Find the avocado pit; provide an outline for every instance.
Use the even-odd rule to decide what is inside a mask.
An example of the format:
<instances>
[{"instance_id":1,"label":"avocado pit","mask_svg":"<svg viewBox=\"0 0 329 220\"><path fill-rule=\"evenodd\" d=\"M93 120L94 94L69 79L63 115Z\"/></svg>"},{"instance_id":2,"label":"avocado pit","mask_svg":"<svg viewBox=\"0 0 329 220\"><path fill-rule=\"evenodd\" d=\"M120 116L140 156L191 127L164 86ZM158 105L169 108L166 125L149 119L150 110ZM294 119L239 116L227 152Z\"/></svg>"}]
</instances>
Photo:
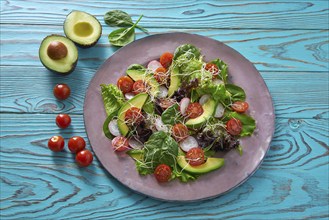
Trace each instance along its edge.
<instances>
[{"instance_id":1,"label":"avocado pit","mask_svg":"<svg viewBox=\"0 0 329 220\"><path fill-rule=\"evenodd\" d=\"M47 49L47 54L50 58L54 60L58 60L66 57L68 53L67 47L62 42L58 41L54 41L50 43Z\"/></svg>"}]
</instances>

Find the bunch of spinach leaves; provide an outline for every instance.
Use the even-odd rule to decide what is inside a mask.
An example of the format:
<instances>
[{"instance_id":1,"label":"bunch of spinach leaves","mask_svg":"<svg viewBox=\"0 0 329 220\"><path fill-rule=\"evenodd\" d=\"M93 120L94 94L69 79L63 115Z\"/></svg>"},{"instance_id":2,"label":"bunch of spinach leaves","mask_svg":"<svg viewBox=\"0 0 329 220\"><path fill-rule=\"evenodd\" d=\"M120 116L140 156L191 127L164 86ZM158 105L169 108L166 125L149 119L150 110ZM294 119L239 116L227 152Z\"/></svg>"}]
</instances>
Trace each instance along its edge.
<instances>
[{"instance_id":1,"label":"bunch of spinach leaves","mask_svg":"<svg viewBox=\"0 0 329 220\"><path fill-rule=\"evenodd\" d=\"M111 32L108 37L110 43L115 46L119 46L121 47L126 45L134 41L135 37L135 28L139 28L141 30L145 32L147 32L148 31L144 28L138 25L138 23L141 19L143 16L142 14L134 24L131 18L126 12L119 10L114 10L107 12L104 16L104 20L107 25L114 27L122 27L118 29Z\"/></svg>"}]
</instances>

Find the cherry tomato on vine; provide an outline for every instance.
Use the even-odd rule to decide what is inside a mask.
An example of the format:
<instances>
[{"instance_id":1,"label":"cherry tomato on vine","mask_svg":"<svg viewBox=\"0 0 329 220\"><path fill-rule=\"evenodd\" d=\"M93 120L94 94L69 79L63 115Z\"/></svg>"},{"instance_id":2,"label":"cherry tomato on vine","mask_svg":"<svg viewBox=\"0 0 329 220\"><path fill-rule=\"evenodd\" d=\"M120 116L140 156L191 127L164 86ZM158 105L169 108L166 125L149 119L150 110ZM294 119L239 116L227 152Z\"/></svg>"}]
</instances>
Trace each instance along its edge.
<instances>
[{"instance_id":1,"label":"cherry tomato on vine","mask_svg":"<svg viewBox=\"0 0 329 220\"><path fill-rule=\"evenodd\" d=\"M171 65L173 57L173 54L168 52L166 52L162 54L160 58L160 62L163 67L167 68Z\"/></svg>"},{"instance_id":2,"label":"cherry tomato on vine","mask_svg":"<svg viewBox=\"0 0 329 220\"><path fill-rule=\"evenodd\" d=\"M170 180L172 174L172 170L171 169L168 165L164 164L161 164L157 166L154 172L155 178L156 178L158 182L162 183L167 182Z\"/></svg>"},{"instance_id":3,"label":"cherry tomato on vine","mask_svg":"<svg viewBox=\"0 0 329 220\"><path fill-rule=\"evenodd\" d=\"M188 133L188 129L184 124L178 123L180 124L175 124L172 129L172 133L174 138L179 142L182 141L187 138L189 134Z\"/></svg>"},{"instance_id":4,"label":"cherry tomato on vine","mask_svg":"<svg viewBox=\"0 0 329 220\"><path fill-rule=\"evenodd\" d=\"M201 148L197 147L191 149L186 153L185 157L188 163L192 166L197 166L202 164L205 163L205 157L204 152Z\"/></svg>"},{"instance_id":5,"label":"cherry tomato on vine","mask_svg":"<svg viewBox=\"0 0 329 220\"><path fill-rule=\"evenodd\" d=\"M69 97L71 92L70 87L66 84L59 84L55 85L55 86L53 90L53 93L56 98L60 100L64 100L68 98Z\"/></svg>"},{"instance_id":6,"label":"cherry tomato on vine","mask_svg":"<svg viewBox=\"0 0 329 220\"><path fill-rule=\"evenodd\" d=\"M48 141L48 148L53 151L56 152L62 151L64 147L65 142L63 137L61 136L55 136L51 137Z\"/></svg>"},{"instance_id":7,"label":"cherry tomato on vine","mask_svg":"<svg viewBox=\"0 0 329 220\"><path fill-rule=\"evenodd\" d=\"M73 136L75 137L71 137L68 142L68 146L69 150L73 153L77 153L85 149L86 143L84 139L82 137L78 136Z\"/></svg>"},{"instance_id":8,"label":"cherry tomato on vine","mask_svg":"<svg viewBox=\"0 0 329 220\"><path fill-rule=\"evenodd\" d=\"M242 129L242 124L240 120L239 119L231 118L226 124L226 128L229 134L230 133L232 135L239 135L241 133Z\"/></svg>"},{"instance_id":9,"label":"cherry tomato on vine","mask_svg":"<svg viewBox=\"0 0 329 220\"><path fill-rule=\"evenodd\" d=\"M88 150L83 150L79 152L76 155L76 162L77 162L79 166L84 167L85 167L91 164L93 160L93 156L91 152Z\"/></svg>"},{"instance_id":10,"label":"cherry tomato on vine","mask_svg":"<svg viewBox=\"0 0 329 220\"><path fill-rule=\"evenodd\" d=\"M249 104L247 102L243 101L236 101L236 102L232 104L232 109L237 112L240 113L244 113L249 108Z\"/></svg>"},{"instance_id":11,"label":"cherry tomato on vine","mask_svg":"<svg viewBox=\"0 0 329 220\"><path fill-rule=\"evenodd\" d=\"M130 77L126 76L123 76L118 79L117 84L118 88L124 93L128 93L132 91L134 82Z\"/></svg>"},{"instance_id":12,"label":"cherry tomato on vine","mask_svg":"<svg viewBox=\"0 0 329 220\"><path fill-rule=\"evenodd\" d=\"M70 125L71 121L71 117L67 114L59 114L58 116L57 114L56 120L56 124L58 127L63 129L68 127Z\"/></svg>"}]
</instances>

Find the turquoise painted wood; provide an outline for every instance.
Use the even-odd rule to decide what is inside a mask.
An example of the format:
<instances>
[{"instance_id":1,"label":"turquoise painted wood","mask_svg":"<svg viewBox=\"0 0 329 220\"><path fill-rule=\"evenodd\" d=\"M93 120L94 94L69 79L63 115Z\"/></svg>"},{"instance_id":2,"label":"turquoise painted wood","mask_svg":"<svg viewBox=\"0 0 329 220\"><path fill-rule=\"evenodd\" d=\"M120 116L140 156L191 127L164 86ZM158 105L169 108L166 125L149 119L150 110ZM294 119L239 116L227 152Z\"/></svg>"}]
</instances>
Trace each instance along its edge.
<instances>
[{"instance_id":1,"label":"turquoise painted wood","mask_svg":"<svg viewBox=\"0 0 329 220\"><path fill-rule=\"evenodd\" d=\"M329 95L329 26L328 1L267 1L215 1L207 0L193 1L181 0L160 2L147 0L139 1L108 1L102 0L68 1L50 0L38 1L9 0L1 1L0 94L0 219L173 219L329 219ZM252 62L261 73L272 95L276 113L276 128L271 147L260 169L245 183L233 191L218 198L189 204L162 202L134 193L112 178L96 159L90 167L84 169L77 167L71 154L67 150L54 154L47 149L48 137L60 133L65 139L78 134L87 140L83 120L83 103L85 91L93 75L102 63L117 50L107 42L107 35L113 28L105 26L102 17L105 11L119 9L129 12L135 21L140 14L145 14L140 24L148 28L150 34L180 31L204 35L223 42L237 50ZM38 48L42 39L49 34L63 34L62 25L67 13L72 9L85 11L95 15L103 26L103 36L94 48L79 50L78 68L69 76L59 76L51 73L40 64L38 57ZM59 82L68 83L72 89L72 95L67 101L57 101L52 94L52 87ZM72 127L59 131L54 122L56 115L61 112L69 113L72 117ZM137 30L137 39L147 35Z\"/></svg>"}]
</instances>

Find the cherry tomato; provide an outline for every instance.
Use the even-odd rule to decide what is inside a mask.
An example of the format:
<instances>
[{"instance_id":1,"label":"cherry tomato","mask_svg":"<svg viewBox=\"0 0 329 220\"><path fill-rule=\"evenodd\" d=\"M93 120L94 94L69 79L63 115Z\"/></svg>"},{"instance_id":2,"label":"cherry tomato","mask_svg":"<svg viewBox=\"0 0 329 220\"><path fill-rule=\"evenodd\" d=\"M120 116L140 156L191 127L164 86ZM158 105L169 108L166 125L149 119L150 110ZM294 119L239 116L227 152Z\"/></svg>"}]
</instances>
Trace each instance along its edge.
<instances>
[{"instance_id":1,"label":"cherry tomato","mask_svg":"<svg viewBox=\"0 0 329 220\"><path fill-rule=\"evenodd\" d=\"M197 147L191 149L186 153L185 157L188 163L192 166L198 166L204 163L205 163L205 157L204 152L201 148Z\"/></svg>"},{"instance_id":2,"label":"cherry tomato","mask_svg":"<svg viewBox=\"0 0 329 220\"><path fill-rule=\"evenodd\" d=\"M166 52L162 54L160 58L160 62L163 67L167 68L171 65L173 57L173 54L168 52Z\"/></svg>"},{"instance_id":3,"label":"cherry tomato","mask_svg":"<svg viewBox=\"0 0 329 220\"><path fill-rule=\"evenodd\" d=\"M172 133L174 138L179 142L187 138L189 134L188 132L188 128L183 124L179 123L180 124L175 124L172 129Z\"/></svg>"},{"instance_id":4,"label":"cherry tomato","mask_svg":"<svg viewBox=\"0 0 329 220\"><path fill-rule=\"evenodd\" d=\"M124 93L128 93L132 91L134 82L133 81L130 77L126 76L122 76L122 78L121 76L117 82L117 85L120 90Z\"/></svg>"},{"instance_id":5,"label":"cherry tomato","mask_svg":"<svg viewBox=\"0 0 329 220\"><path fill-rule=\"evenodd\" d=\"M134 82L132 91L135 95L140 93L144 93L148 91L148 87L147 83L142 80L136 80L138 81Z\"/></svg>"},{"instance_id":6,"label":"cherry tomato","mask_svg":"<svg viewBox=\"0 0 329 220\"><path fill-rule=\"evenodd\" d=\"M77 153L85 149L86 143L84 139L82 137L78 136L73 136L75 137L71 137L68 142L68 146L69 150L73 153Z\"/></svg>"},{"instance_id":7,"label":"cherry tomato","mask_svg":"<svg viewBox=\"0 0 329 220\"><path fill-rule=\"evenodd\" d=\"M177 102L173 99L166 98L162 98L161 100L160 98L158 103L161 108L165 110L166 109L170 107L171 106Z\"/></svg>"},{"instance_id":8,"label":"cherry tomato","mask_svg":"<svg viewBox=\"0 0 329 220\"><path fill-rule=\"evenodd\" d=\"M219 69L217 65L212 63L207 63L205 67L206 70L213 74L213 77L216 77L218 75L219 71Z\"/></svg>"},{"instance_id":9,"label":"cherry tomato","mask_svg":"<svg viewBox=\"0 0 329 220\"><path fill-rule=\"evenodd\" d=\"M51 137L48 141L48 148L53 151L56 152L62 151L64 147L64 138L61 136L55 136Z\"/></svg>"},{"instance_id":10,"label":"cherry tomato","mask_svg":"<svg viewBox=\"0 0 329 220\"><path fill-rule=\"evenodd\" d=\"M236 102L232 104L232 109L237 112L239 113L243 113L249 108L249 104L247 102L243 101L236 101Z\"/></svg>"},{"instance_id":11,"label":"cherry tomato","mask_svg":"<svg viewBox=\"0 0 329 220\"><path fill-rule=\"evenodd\" d=\"M115 137L112 141L112 145L114 149L114 151L119 152L125 151L125 150L129 149L129 146L128 139L122 136L119 136Z\"/></svg>"},{"instance_id":12,"label":"cherry tomato","mask_svg":"<svg viewBox=\"0 0 329 220\"><path fill-rule=\"evenodd\" d=\"M231 118L226 124L226 128L228 132L232 135L239 135L241 133L242 129L242 124L240 120L239 119Z\"/></svg>"},{"instance_id":13,"label":"cherry tomato","mask_svg":"<svg viewBox=\"0 0 329 220\"><path fill-rule=\"evenodd\" d=\"M168 165L164 164L161 164L157 166L154 172L155 177L157 181L161 183L168 182L170 179L172 174L172 170L171 169Z\"/></svg>"},{"instance_id":14,"label":"cherry tomato","mask_svg":"<svg viewBox=\"0 0 329 220\"><path fill-rule=\"evenodd\" d=\"M91 152L88 150L83 150L79 152L76 155L76 162L77 162L79 166L84 167L85 167L91 164L93 160L93 156Z\"/></svg>"},{"instance_id":15,"label":"cherry tomato","mask_svg":"<svg viewBox=\"0 0 329 220\"><path fill-rule=\"evenodd\" d=\"M55 85L55 86L53 90L53 93L56 98L60 100L64 100L68 98L69 97L71 92L70 87L66 84L59 84Z\"/></svg>"},{"instance_id":16,"label":"cherry tomato","mask_svg":"<svg viewBox=\"0 0 329 220\"><path fill-rule=\"evenodd\" d=\"M156 69L154 74L154 78L156 79L159 84L166 84L167 82L168 76L166 72L168 71L163 67L160 67Z\"/></svg>"},{"instance_id":17,"label":"cherry tomato","mask_svg":"<svg viewBox=\"0 0 329 220\"><path fill-rule=\"evenodd\" d=\"M125 113L125 122L131 125L137 125L142 122L144 118L142 114L141 109L140 109L136 107L132 107L128 109Z\"/></svg>"},{"instance_id":18,"label":"cherry tomato","mask_svg":"<svg viewBox=\"0 0 329 220\"><path fill-rule=\"evenodd\" d=\"M63 129L68 127L70 125L71 121L71 117L67 114L60 114L58 115L57 115L56 119L56 123L58 127Z\"/></svg>"},{"instance_id":19,"label":"cherry tomato","mask_svg":"<svg viewBox=\"0 0 329 220\"><path fill-rule=\"evenodd\" d=\"M201 105L202 104L196 103L192 103L190 104L189 104L186 110L186 113L185 113L189 118L193 119L198 117L203 114L203 109Z\"/></svg>"}]
</instances>

